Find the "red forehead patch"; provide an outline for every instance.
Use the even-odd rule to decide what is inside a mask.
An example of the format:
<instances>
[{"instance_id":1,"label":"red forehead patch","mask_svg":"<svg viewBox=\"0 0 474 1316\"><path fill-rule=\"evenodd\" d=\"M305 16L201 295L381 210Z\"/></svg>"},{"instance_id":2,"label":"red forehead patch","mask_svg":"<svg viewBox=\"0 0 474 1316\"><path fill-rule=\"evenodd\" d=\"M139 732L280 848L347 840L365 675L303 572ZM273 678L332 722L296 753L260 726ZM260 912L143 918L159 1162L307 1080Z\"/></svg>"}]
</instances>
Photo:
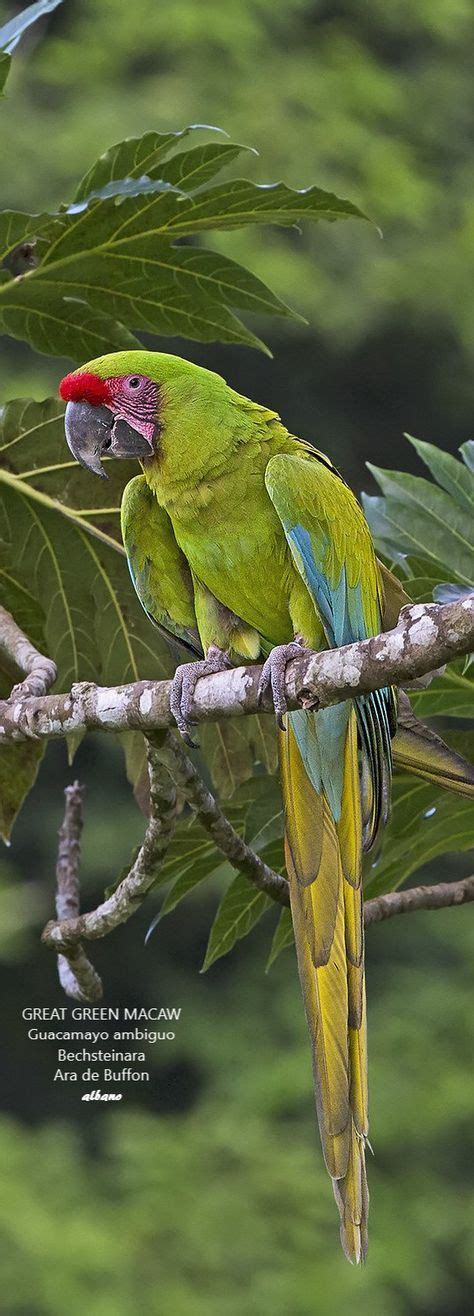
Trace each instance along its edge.
<instances>
[{"instance_id":1,"label":"red forehead patch","mask_svg":"<svg viewBox=\"0 0 474 1316\"><path fill-rule=\"evenodd\" d=\"M71 373L64 377L59 386L60 397L65 401L86 401L93 405L107 404L111 398L110 390L107 382L92 373L86 372Z\"/></svg>"}]
</instances>

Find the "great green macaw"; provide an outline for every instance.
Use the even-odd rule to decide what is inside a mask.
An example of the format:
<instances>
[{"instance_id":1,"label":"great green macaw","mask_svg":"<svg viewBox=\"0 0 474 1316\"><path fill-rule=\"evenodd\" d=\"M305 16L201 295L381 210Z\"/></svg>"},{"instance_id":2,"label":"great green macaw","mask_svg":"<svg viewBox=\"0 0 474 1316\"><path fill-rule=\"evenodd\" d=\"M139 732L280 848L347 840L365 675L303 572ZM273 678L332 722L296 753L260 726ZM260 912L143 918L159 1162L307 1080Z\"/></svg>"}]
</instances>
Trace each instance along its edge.
<instances>
[{"instance_id":1,"label":"great green macaw","mask_svg":"<svg viewBox=\"0 0 474 1316\"><path fill-rule=\"evenodd\" d=\"M143 470L125 488L122 503L122 534L134 587L149 618L188 649L195 660L179 666L174 679L171 704L179 730L188 738L193 693L198 678L233 664L264 661L260 691L271 688L278 722L281 779L286 825L285 849L299 970L313 1052L317 1112L323 1149L340 1214L342 1246L350 1261L360 1262L366 1255L368 1200L365 1154L368 1132L367 1059L361 867L363 849L372 846L389 810L393 734L398 720L395 693L390 687L316 712L286 712L284 682L286 662L304 646L318 650L360 640L394 624L404 598L399 584L377 560L368 527L358 502L326 456L290 434L276 413L236 393L220 376L175 356L138 350L103 356L66 376L61 385L67 441L74 456L91 471L103 476L101 457L137 457ZM405 766L466 792L473 789L474 773L436 740L420 740L413 725L403 732L401 754Z\"/></svg>"}]
</instances>

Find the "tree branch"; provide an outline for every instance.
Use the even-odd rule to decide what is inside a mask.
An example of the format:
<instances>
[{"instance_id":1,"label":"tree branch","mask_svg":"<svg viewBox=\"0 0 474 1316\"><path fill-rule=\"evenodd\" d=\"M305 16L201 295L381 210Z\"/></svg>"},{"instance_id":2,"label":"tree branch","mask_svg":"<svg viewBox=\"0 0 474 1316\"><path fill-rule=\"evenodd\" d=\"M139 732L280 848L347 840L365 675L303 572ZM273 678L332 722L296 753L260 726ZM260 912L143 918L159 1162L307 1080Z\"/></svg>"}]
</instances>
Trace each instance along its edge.
<instances>
[{"instance_id":1,"label":"tree branch","mask_svg":"<svg viewBox=\"0 0 474 1316\"><path fill-rule=\"evenodd\" d=\"M280 905L289 905L288 881L268 867L245 843L225 817L174 734L163 730L173 725L169 704L170 682L143 681L108 689L85 683L74 686L69 694L51 695L47 693L56 676L56 665L38 652L6 611L0 608L0 649L26 676L0 704L0 734L5 744L30 738L50 738L92 728L113 731L140 729L146 733L151 802L145 839L129 872L113 893L92 912L79 914L79 841L82 824L82 796L78 783L66 789L66 810L58 844L56 918L43 931L43 942L57 953L60 981L66 993L80 1000L98 1000L102 993L101 981L82 950L82 940L98 940L130 917L153 885L173 834L176 818L176 785L229 863ZM304 652L287 668L286 691L289 708L321 708L389 684L407 683L474 649L474 594L451 604L412 605L403 609L397 626L391 632L335 650ZM261 667L255 666L222 672L198 681L193 711L196 722L258 712L257 693ZM395 892L367 901L364 913L365 925L415 909L438 909L474 900L474 877L459 882Z\"/></svg>"},{"instance_id":2,"label":"tree branch","mask_svg":"<svg viewBox=\"0 0 474 1316\"><path fill-rule=\"evenodd\" d=\"M49 658L41 654L21 630L8 611L0 606L0 652L24 674L25 679L13 687L9 700L17 701L32 696L45 696L57 677L56 664Z\"/></svg>"},{"instance_id":3,"label":"tree branch","mask_svg":"<svg viewBox=\"0 0 474 1316\"><path fill-rule=\"evenodd\" d=\"M287 668L286 691L289 708L321 708L389 684L402 685L474 649L474 598L473 594L456 602L447 604L416 604L403 609L397 627L376 637L340 648L316 653L305 651ZM4 743L31 738L52 738L90 729L118 732L138 728L146 733L173 725L169 704L170 682L139 681L133 684L104 688L88 683L74 684L70 693L31 698L16 697L0 704L0 735ZM258 712L257 692L261 666L250 666L227 670L198 680L192 714L197 723ZM271 709L267 701L263 708Z\"/></svg>"},{"instance_id":4,"label":"tree branch","mask_svg":"<svg viewBox=\"0 0 474 1316\"><path fill-rule=\"evenodd\" d=\"M176 735L168 731L156 752L161 762L165 764L177 787L195 813L198 820L211 837L217 847L235 869L243 874L255 887L271 896L278 904L289 905L288 883L286 879L270 868L243 840L232 826L205 785L193 763L184 751Z\"/></svg>"},{"instance_id":5,"label":"tree branch","mask_svg":"<svg viewBox=\"0 0 474 1316\"><path fill-rule=\"evenodd\" d=\"M364 906L364 919L365 927L394 916L419 910L434 910L456 906L474 901L474 875L451 883L445 882L434 885L425 885L399 891L394 891L367 901Z\"/></svg>"},{"instance_id":6,"label":"tree branch","mask_svg":"<svg viewBox=\"0 0 474 1316\"><path fill-rule=\"evenodd\" d=\"M79 983L78 954L85 959L81 944L82 939L95 940L104 936L129 918L141 904L156 878L174 832L176 817L176 791L167 771L151 749L148 754L148 763L150 787L150 815L143 843L129 872L109 897L94 910L82 916L78 914L78 835L73 835L72 844L77 876L71 879L67 874L61 881L61 899L57 905L58 921L50 921L43 930L42 939L44 944L66 959L79 984L80 999L95 1000L101 992L85 995L87 988L83 977ZM71 865L71 840L68 841L66 865ZM96 981L100 983L94 970L88 965Z\"/></svg>"},{"instance_id":7,"label":"tree branch","mask_svg":"<svg viewBox=\"0 0 474 1316\"><path fill-rule=\"evenodd\" d=\"M240 872L258 889L266 893L278 904L289 907L290 902L288 881L265 863L242 839L229 822L208 790L190 759L183 750L180 740L172 733L167 733L159 742L156 752L161 762L165 764L177 787L194 811L198 820L212 838L216 846L236 870ZM424 909L439 909L474 901L474 876L456 882L422 886L390 893L370 899L364 903L364 921L365 927L398 914Z\"/></svg>"},{"instance_id":8,"label":"tree branch","mask_svg":"<svg viewBox=\"0 0 474 1316\"><path fill-rule=\"evenodd\" d=\"M57 918L61 921L78 917L80 908L80 885L79 876L80 854L80 839L83 823L83 789L77 781L65 789L65 810L63 823L60 829L56 873L57 885L56 908ZM77 945L58 955L57 963L60 984L67 995L79 1001L98 1001L102 995L101 980L85 955L81 946Z\"/></svg>"},{"instance_id":9,"label":"tree branch","mask_svg":"<svg viewBox=\"0 0 474 1316\"><path fill-rule=\"evenodd\" d=\"M176 787L180 791L218 848L236 870L240 872L258 889L268 895L282 907L290 904L288 881L260 859L242 839L228 821L174 734L169 732L154 735L147 743L151 813L144 841L128 874L106 900L88 914L79 916L79 865L82 822L82 789L77 782L66 790L65 816L59 835L56 903L57 921L46 924L41 940L57 953L60 982L66 994L80 1001L98 1001L102 995L102 982L82 949L82 941L102 938L129 919L140 905L155 881L173 835L176 818ZM397 891L366 901L364 908L365 927L395 915L421 909L439 909L474 901L474 876L460 881Z\"/></svg>"}]
</instances>

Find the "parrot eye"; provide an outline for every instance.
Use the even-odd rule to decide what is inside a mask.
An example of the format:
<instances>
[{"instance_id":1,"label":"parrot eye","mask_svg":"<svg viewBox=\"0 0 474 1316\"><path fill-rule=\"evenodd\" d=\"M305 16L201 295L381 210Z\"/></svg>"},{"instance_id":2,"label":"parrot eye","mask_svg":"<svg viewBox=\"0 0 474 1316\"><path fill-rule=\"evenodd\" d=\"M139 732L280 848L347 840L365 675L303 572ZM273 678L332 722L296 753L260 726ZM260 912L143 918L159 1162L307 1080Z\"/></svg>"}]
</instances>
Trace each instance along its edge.
<instances>
[{"instance_id":1,"label":"parrot eye","mask_svg":"<svg viewBox=\"0 0 474 1316\"><path fill-rule=\"evenodd\" d=\"M129 381L129 387L133 389L135 389L139 387L141 382L140 378L138 377L132 377Z\"/></svg>"}]
</instances>

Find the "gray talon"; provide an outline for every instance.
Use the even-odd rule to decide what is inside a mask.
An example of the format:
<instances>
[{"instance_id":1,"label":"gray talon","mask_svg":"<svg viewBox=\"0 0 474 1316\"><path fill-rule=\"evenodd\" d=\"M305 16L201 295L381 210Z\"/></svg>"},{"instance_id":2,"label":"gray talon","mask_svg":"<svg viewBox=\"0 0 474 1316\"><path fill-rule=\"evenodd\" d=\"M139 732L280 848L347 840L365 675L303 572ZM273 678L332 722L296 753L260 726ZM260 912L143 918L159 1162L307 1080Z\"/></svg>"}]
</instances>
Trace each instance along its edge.
<instances>
[{"instance_id":1,"label":"gray talon","mask_svg":"<svg viewBox=\"0 0 474 1316\"><path fill-rule=\"evenodd\" d=\"M271 690L276 721L279 728L285 730L283 718L287 710L287 703L285 691L285 683L286 667L292 659L301 655L304 647L296 640L287 644L276 646L270 653L263 666L257 693L257 700L260 704L267 690Z\"/></svg>"},{"instance_id":2,"label":"gray talon","mask_svg":"<svg viewBox=\"0 0 474 1316\"><path fill-rule=\"evenodd\" d=\"M190 726L192 725L191 712L196 685L201 677L213 674L227 669L232 665L226 654L213 644L209 649L205 659L179 665L176 670L172 683L170 695L170 709L181 735L187 744L195 748L196 746L190 734Z\"/></svg>"}]
</instances>

